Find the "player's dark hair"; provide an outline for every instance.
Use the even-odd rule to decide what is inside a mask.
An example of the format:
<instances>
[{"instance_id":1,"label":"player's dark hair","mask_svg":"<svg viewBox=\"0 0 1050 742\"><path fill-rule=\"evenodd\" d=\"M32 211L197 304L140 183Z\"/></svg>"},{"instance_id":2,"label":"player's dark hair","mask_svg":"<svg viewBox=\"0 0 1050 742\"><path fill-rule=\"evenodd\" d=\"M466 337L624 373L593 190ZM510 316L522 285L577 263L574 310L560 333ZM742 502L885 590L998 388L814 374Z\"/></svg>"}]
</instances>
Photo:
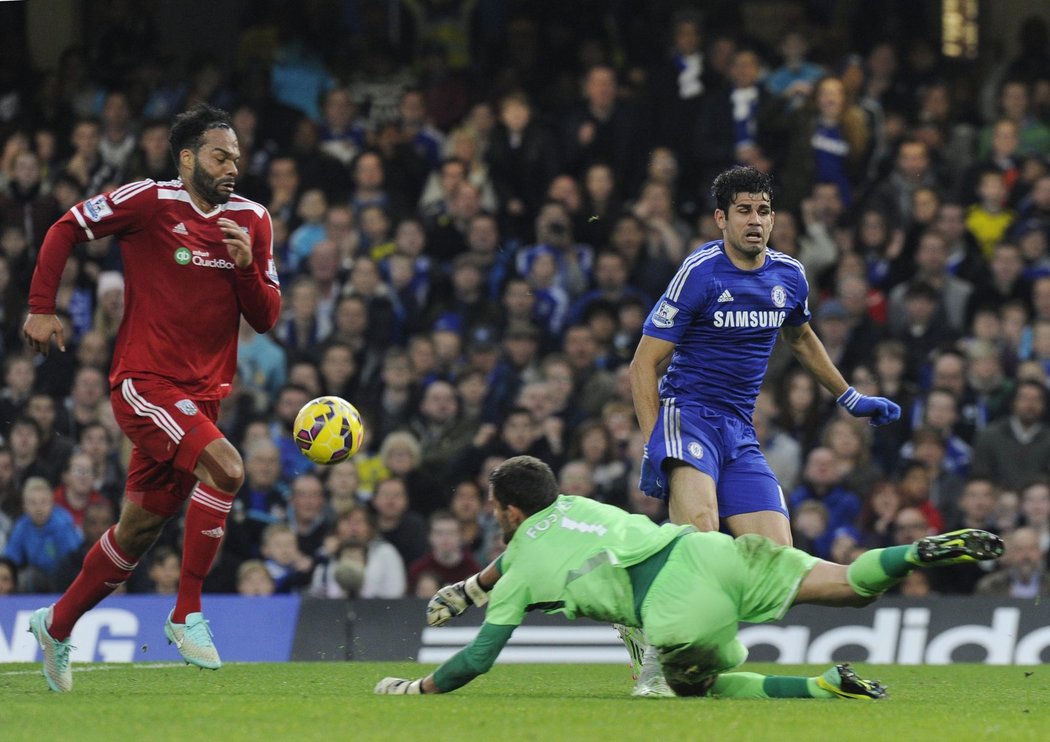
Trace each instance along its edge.
<instances>
[{"instance_id":1,"label":"player's dark hair","mask_svg":"<svg viewBox=\"0 0 1050 742\"><path fill-rule=\"evenodd\" d=\"M533 456L517 456L508 459L493 470L489 475L493 496L503 507L513 505L519 508L527 516L549 507L556 499L559 493L557 481L553 472L547 464Z\"/></svg>"},{"instance_id":2,"label":"player's dark hair","mask_svg":"<svg viewBox=\"0 0 1050 742\"><path fill-rule=\"evenodd\" d=\"M232 121L227 111L204 104L200 104L193 108L176 116L172 125L169 140L173 157L177 166L179 153L184 149L189 149L195 152L201 147L203 136L207 130L222 128L233 130Z\"/></svg>"},{"instance_id":3,"label":"player's dark hair","mask_svg":"<svg viewBox=\"0 0 1050 742\"><path fill-rule=\"evenodd\" d=\"M751 166L737 166L724 171L715 178L711 190L717 208L727 214L737 194L768 194L771 204L774 196L772 178L767 174L762 172Z\"/></svg>"}]
</instances>

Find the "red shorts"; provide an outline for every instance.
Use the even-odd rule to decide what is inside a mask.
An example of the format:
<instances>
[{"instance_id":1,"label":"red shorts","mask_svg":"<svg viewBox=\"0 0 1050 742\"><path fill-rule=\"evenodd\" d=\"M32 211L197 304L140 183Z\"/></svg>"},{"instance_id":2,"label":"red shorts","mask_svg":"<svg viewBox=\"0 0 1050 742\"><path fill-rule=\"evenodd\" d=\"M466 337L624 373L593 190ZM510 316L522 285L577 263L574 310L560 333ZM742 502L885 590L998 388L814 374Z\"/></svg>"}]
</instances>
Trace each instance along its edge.
<instances>
[{"instance_id":1,"label":"red shorts","mask_svg":"<svg viewBox=\"0 0 1050 742\"><path fill-rule=\"evenodd\" d=\"M219 400L196 401L188 399L183 392L166 382L153 380L135 380L128 378L111 391L111 403L116 421L133 444L127 475L126 498L150 512L164 517L178 513L198 481L193 472L200 454L209 443L224 436L215 424L219 408Z\"/></svg>"}]
</instances>

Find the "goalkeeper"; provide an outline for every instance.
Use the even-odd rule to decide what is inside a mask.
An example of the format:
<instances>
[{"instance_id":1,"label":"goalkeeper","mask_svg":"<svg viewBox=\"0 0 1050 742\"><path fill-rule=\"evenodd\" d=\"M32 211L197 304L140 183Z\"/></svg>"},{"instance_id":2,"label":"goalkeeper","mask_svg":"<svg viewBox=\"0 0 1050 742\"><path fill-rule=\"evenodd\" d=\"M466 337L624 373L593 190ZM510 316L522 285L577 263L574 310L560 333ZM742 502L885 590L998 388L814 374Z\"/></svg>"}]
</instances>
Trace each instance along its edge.
<instances>
[{"instance_id":1,"label":"goalkeeper","mask_svg":"<svg viewBox=\"0 0 1050 742\"><path fill-rule=\"evenodd\" d=\"M811 603L839 606L862 606L872 601L914 569L997 558L1004 550L999 537L974 528L922 539L911 545L867 551L849 566L833 564L751 533L735 539L719 532L697 533L691 526L655 525L648 518L580 497L559 495L555 477L547 465L531 456L510 458L489 475L495 513L509 547L502 556L480 574L440 590L428 606L428 622L437 626L471 606L487 604L486 619L476 639L428 676L417 679L383 678L374 689L377 694L428 694L454 691L489 670L527 611L536 609L644 628L658 655L669 685L677 695L747 698L883 698L886 690L877 682L859 679L847 665L839 665L814 678L766 676L748 672L724 673L744 663L748 651L737 638L738 621L757 623L778 620L793 603Z\"/></svg>"}]
</instances>

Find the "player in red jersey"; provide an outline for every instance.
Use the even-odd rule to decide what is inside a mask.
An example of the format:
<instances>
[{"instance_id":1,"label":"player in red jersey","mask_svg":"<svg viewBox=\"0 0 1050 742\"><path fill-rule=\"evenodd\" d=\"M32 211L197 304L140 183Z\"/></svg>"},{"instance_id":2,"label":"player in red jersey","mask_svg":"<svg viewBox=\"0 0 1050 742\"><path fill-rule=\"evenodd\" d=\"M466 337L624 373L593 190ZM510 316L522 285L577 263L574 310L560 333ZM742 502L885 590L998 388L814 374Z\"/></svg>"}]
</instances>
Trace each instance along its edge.
<instances>
[{"instance_id":1,"label":"player in red jersey","mask_svg":"<svg viewBox=\"0 0 1050 742\"><path fill-rule=\"evenodd\" d=\"M133 443L121 520L87 553L80 575L53 606L35 611L29 624L44 653L44 676L53 691L69 691L72 685L69 638L78 619L125 581L171 517L178 513L187 499L182 569L176 603L165 624L165 634L189 663L216 670L222 664L201 611L201 586L221 543L226 517L244 476L241 455L215 425L220 400L228 394L235 371L239 321L242 314L258 333L273 327L280 311L280 292L272 252L272 223L265 207L233 194L240 149L227 112L203 105L176 117L170 139L180 178L170 182L139 181L78 203L54 224L45 237L33 277L24 334L31 348L46 354L54 337L60 350L65 350L62 325L55 315L55 298L63 267L76 243L112 234L119 236L125 275L125 313L119 330L110 375L111 403L118 423Z\"/></svg>"}]
</instances>

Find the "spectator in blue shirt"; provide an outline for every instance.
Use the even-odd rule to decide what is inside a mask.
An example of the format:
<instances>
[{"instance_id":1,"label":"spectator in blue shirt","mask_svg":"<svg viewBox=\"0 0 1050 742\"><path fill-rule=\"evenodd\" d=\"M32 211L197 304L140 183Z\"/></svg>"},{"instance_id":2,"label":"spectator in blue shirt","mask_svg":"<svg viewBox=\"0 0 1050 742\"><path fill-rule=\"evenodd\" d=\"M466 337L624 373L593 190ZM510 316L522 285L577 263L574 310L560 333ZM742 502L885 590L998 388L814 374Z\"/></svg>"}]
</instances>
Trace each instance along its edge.
<instances>
[{"instance_id":1,"label":"spectator in blue shirt","mask_svg":"<svg viewBox=\"0 0 1050 742\"><path fill-rule=\"evenodd\" d=\"M24 484L22 497L24 513L15 523L3 555L12 560L21 570L30 570L26 585L31 591L45 590L56 567L67 554L77 549L80 544L82 537L75 525L71 514L63 508L55 506L53 490L47 480L41 477L30 477Z\"/></svg>"},{"instance_id":2,"label":"spectator in blue shirt","mask_svg":"<svg viewBox=\"0 0 1050 742\"><path fill-rule=\"evenodd\" d=\"M809 46L806 36L800 31L791 31L782 38L778 50L783 60L783 64L772 72L765 80L766 89L775 96L784 98L788 109L794 109L801 107L812 92L816 83L826 74L824 67L806 60Z\"/></svg>"},{"instance_id":3,"label":"spectator in blue shirt","mask_svg":"<svg viewBox=\"0 0 1050 742\"><path fill-rule=\"evenodd\" d=\"M826 508L828 516L826 530L814 540L812 553L823 558L829 558L831 545L836 531L843 526L855 526L860 510L860 499L856 494L842 486L838 472L836 468L834 455L830 449L818 446L808 455L803 473L803 482L790 494L789 503L792 512L799 508L802 503L811 500L819 502Z\"/></svg>"}]
</instances>

